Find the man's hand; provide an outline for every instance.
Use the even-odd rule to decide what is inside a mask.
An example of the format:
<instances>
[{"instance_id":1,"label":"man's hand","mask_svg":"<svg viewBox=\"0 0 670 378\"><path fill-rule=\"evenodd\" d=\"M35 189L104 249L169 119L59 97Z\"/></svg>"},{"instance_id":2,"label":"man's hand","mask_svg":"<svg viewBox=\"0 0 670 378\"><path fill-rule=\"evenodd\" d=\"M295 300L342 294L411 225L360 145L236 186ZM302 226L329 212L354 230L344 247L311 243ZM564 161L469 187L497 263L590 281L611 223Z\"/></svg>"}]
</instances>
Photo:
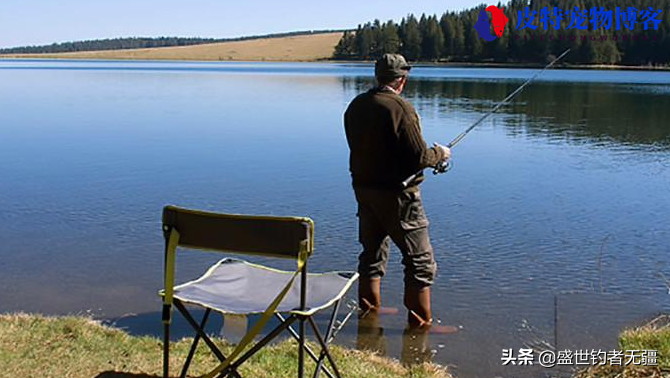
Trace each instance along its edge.
<instances>
[{"instance_id":1,"label":"man's hand","mask_svg":"<svg viewBox=\"0 0 670 378\"><path fill-rule=\"evenodd\" d=\"M451 148L441 145L435 142L433 146L437 151L440 151L443 158L440 162L437 163L433 170L434 174L444 173L450 169L451 165L448 160L451 158Z\"/></svg>"},{"instance_id":2,"label":"man's hand","mask_svg":"<svg viewBox=\"0 0 670 378\"><path fill-rule=\"evenodd\" d=\"M433 147L437 150L442 152L442 154L444 157L444 161L448 160L451 156L451 152L450 148L447 147L439 144L438 143L434 143Z\"/></svg>"}]
</instances>

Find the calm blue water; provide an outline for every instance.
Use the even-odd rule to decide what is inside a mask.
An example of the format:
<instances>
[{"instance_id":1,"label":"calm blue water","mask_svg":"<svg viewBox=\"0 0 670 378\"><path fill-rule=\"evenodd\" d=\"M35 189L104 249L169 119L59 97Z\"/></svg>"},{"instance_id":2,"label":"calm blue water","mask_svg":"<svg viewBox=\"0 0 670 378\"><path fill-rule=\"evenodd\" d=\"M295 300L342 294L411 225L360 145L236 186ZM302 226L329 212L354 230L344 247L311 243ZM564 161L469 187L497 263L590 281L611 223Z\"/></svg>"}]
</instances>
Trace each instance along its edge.
<instances>
[{"instance_id":1,"label":"calm blue water","mask_svg":"<svg viewBox=\"0 0 670 378\"><path fill-rule=\"evenodd\" d=\"M0 286L0 312L91 313L100 319L156 312L161 306L155 293L161 285L162 263L161 207L166 204L228 212L311 216L317 224L317 249L311 265L313 270L355 269L358 251L355 206L347 169L348 153L341 118L349 100L372 85L370 65L324 64L28 61L0 61ZM619 328L636 324L669 307L670 264L670 123L670 72L657 72L550 70L513 102L478 128L453 150L455 168L444 176L430 176L422 186L440 275L434 289L434 306L443 323L463 326L457 335L430 338L417 347L402 337L403 316L383 318L385 352L404 359L411 348L435 350L435 362L450 364L460 377L537 376L549 370L500 367L501 349L558 343L559 348L613 346ZM446 143L536 71L532 70L416 67L405 93L421 114L426 141ZM384 283L386 304L402 307L402 267L396 250ZM181 254L178 261L179 280L193 279L220 256L209 254ZM355 323L345 331L343 342L356 345ZM293 268L291 263L279 262L278 267Z\"/></svg>"}]
</instances>

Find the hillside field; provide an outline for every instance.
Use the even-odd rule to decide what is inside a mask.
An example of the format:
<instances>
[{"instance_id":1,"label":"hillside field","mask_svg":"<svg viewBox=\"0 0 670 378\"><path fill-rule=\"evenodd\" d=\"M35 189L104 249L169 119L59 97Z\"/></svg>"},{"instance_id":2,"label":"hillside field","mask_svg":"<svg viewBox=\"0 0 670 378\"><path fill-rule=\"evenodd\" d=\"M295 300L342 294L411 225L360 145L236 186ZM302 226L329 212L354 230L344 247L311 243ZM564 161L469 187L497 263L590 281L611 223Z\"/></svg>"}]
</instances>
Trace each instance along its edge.
<instances>
[{"instance_id":1,"label":"hillside field","mask_svg":"<svg viewBox=\"0 0 670 378\"><path fill-rule=\"evenodd\" d=\"M14 54L0 55L1 58L33 58L66 59L108 59L131 60L183 60L206 61L313 61L331 58L335 47L342 36L340 32L273 38L262 38L250 40L226 42L185 46L122 50L115 50L37 54Z\"/></svg>"}]
</instances>

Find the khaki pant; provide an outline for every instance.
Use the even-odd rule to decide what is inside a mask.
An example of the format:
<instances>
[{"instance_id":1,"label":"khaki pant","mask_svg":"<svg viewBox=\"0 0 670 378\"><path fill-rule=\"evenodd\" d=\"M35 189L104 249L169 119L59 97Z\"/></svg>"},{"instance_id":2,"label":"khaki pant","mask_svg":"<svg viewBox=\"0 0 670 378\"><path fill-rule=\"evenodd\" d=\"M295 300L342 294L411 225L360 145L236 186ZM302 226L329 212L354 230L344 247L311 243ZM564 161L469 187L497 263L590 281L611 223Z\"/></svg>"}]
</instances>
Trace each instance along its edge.
<instances>
[{"instance_id":1,"label":"khaki pant","mask_svg":"<svg viewBox=\"0 0 670 378\"><path fill-rule=\"evenodd\" d=\"M392 240L402 253L402 262L404 266L404 284L416 287L425 287L433 284L436 268L432 247L430 243L428 231L428 221L422 203L419 188L403 192L362 188L355 188L355 193L358 204L359 230L359 240L363 247L363 251L359 257L358 273L364 278L371 278L382 277L385 273L389 252L389 241Z\"/></svg>"}]
</instances>

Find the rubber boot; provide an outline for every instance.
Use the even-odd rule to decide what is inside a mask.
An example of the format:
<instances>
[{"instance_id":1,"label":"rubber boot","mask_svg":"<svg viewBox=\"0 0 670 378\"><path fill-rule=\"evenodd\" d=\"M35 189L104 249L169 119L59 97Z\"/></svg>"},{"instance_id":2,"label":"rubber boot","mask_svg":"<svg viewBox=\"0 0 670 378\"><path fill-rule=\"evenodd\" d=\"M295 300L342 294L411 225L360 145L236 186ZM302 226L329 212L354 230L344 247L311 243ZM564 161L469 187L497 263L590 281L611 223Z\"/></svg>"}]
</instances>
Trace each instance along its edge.
<instances>
[{"instance_id":1,"label":"rubber boot","mask_svg":"<svg viewBox=\"0 0 670 378\"><path fill-rule=\"evenodd\" d=\"M361 310L361 317L371 312L375 312L377 314L394 314L398 312L398 308L384 307L381 306L381 278L378 277L374 278L359 278L359 288L358 292L359 300L359 306Z\"/></svg>"},{"instance_id":2,"label":"rubber boot","mask_svg":"<svg viewBox=\"0 0 670 378\"><path fill-rule=\"evenodd\" d=\"M431 291L430 286L420 288L408 286L405 287L404 303L408 310L408 323L409 327L418 330L423 330L438 334L448 334L457 332L458 328L451 326L444 326L433 323L433 318L431 308Z\"/></svg>"}]
</instances>

